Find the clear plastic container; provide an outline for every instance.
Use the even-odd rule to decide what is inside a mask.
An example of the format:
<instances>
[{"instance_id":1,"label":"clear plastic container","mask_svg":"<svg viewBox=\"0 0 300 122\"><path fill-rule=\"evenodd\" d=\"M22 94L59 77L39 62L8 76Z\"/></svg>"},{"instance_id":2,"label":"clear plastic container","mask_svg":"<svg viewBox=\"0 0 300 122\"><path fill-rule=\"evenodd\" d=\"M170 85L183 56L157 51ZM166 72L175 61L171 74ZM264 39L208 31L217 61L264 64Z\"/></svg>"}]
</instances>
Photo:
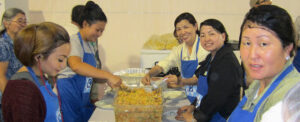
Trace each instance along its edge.
<instances>
[{"instance_id":1,"label":"clear plastic container","mask_svg":"<svg viewBox=\"0 0 300 122\"><path fill-rule=\"evenodd\" d=\"M161 105L119 105L115 104L114 106L115 118L116 122L161 122L162 120L163 110L163 106Z\"/></svg>"},{"instance_id":2,"label":"clear plastic container","mask_svg":"<svg viewBox=\"0 0 300 122\"><path fill-rule=\"evenodd\" d=\"M125 100L129 100L128 103L124 102L120 103L117 102L119 96L118 92L117 95L115 97L114 106L115 118L116 122L160 122L162 121L163 109L163 101L162 90L160 89L156 89L156 90L151 92L153 92L159 93L152 96L149 96L148 92L146 90L145 95L134 96L138 102L143 102L143 100L148 100L154 101L154 105L149 104L149 102L144 105L140 104L141 103L135 104L133 104L137 102L130 102L131 99L132 101L132 97L131 95L131 98L127 98L127 96L123 94L124 95L122 99ZM155 99L161 99L161 103L157 102L155 102L156 101ZM133 94L137 91L129 91L132 92L132 96L137 94ZM146 97L150 97L155 98L154 100L153 99L149 99ZM137 88L131 88L131 90L135 90ZM131 93L129 93L130 96Z\"/></svg>"},{"instance_id":3,"label":"clear plastic container","mask_svg":"<svg viewBox=\"0 0 300 122\"><path fill-rule=\"evenodd\" d=\"M148 71L148 70L140 68L127 68L129 69L118 71L120 72L115 72L114 75L118 75L122 79L123 83L127 85L127 86L134 87L139 87L140 85L140 83L142 79Z\"/></svg>"}]
</instances>

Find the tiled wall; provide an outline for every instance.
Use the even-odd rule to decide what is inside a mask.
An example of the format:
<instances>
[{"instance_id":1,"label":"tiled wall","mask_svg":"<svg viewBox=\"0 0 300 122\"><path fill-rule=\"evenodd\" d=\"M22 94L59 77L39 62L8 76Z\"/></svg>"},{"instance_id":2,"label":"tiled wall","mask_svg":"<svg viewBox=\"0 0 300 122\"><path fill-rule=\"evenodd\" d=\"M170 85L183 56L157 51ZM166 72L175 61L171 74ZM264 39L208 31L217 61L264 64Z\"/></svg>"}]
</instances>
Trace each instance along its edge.
<instances>
[{"instance_id":1,"label":"tiled wall","mask_svg":"<svg viewBox=\"0 0 300 122\"><path fill-rule=\"evenodd\" d=\"M245 14L249 9L249 0L93 0L100 5L107 15L108 21L106 28L102 37L99 38L100 44L100 58L104 64L104 68L113 72L130 67L140 67L140 51L144 43L151 35L169 33L173 32L174 26L173 24L176 17L183 12L191 12L196 18L199 23L204 20L210 18L215 18L221 20L224 24L229 34L229 38L232 40L237 40L239 35L239 29L243 18ZM79 4L85 4L87 0L6 0L6 8L11 7L18 7L22 8L26 11L29 18L29 22L34 23L45 21L51 21L59 24L63 26L68 30L71 35L77 32L77 28L70 23L70 17L72 6ZM279 5L287 9L294 18L298 15L300 15L300 0L273 0L274 5Z\"/></svg>"}]
</instances>

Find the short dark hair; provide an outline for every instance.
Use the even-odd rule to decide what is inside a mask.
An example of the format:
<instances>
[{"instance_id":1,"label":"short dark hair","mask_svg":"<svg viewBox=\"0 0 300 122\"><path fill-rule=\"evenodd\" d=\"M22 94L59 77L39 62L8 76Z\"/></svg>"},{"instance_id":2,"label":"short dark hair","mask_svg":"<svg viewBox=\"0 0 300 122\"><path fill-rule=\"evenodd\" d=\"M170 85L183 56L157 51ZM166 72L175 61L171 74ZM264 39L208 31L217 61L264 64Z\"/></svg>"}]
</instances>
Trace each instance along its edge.
<instances>
[{"instance_id":1,"label":"short dark hair","mask_svg":"<svg viewBox=\"0 0 300 122\"><path fill-rule=\"evenodd\" d=\"M224 43L227 43L228 41L228 35L226 30L224 26L219 20L215 19L208 19L200 23L200 30L201 28L201 27L205 25L213 27L214 29L220 33L225 33L225 37L226 35Z\"/></svg>"},{"instance_id":2,"label":"short dark hair","mask_svg":"<svg viewBox=\"0 0 300 122\"><path fill-rule=\"evenodd\" d=\"M54 49L64 44L69 43L70 38L66 30L61 26L57 24L50 22L42 22L44 23L37 24L33 24L29 25L23 29L18 33L14 42L14 49L16 57L18 58L23 65L28 66L32 66L37 62L33 59L36 55L41 54L43 55L45 59L47 59Z\"/></svg>"},{"instance_id":3,"label":"short dark hair","mask_svg":"<svg viewBox=\"0 0 300 122\"><path fill-rule=\"evenodd\" d=\"M100 21L107 22L107 19L105 14L102 10L99 5L98 5L92 1L88 1L85 6L83 11L80 15L80 19L79 24L80 27L83 27L83 22L85 21L90 25L96 22L96 21Z\"/></svg>"},{"instance_id":4,"label":"short dark hair","mask_svg":"<svg viewBox=\"0 0 300 122\"><path fill-rule=\"evenodd\" d=\"M244 26L245 26L246 22L250 21L260 26L266 27L267 28L274 32L276 35L280 40L283 48L291 44L293 44L293 51L291 51L290 56L293 56L294 54L296 43L296 35L292 20L288 12L284 9L280 7L273 5L262 5L260 6L251 8L245 17L242 25L241 28L239 40L239 44L241 42L241 38Z\"/></svg>"},{"instance_id":5,"label":"short dark hair","mask_svg":"<svg viewBox=\"0 0 300 122\"><path fill-rule=\"evenodd\" d=\"M191 24L195 26L197 23L196 19L195 18L191 13L185 12L181 14L175 19L174 25L175 29L174 31L176 31L176 24L182 21L182 20L186 20ZM200 33L198 29L196 31L197 36L198 35L200 34Z\"/></svg>"},{"instance_id":6,"label":"short dark hair","mask_svg":"<svg viewBox=\"0 0 300 122\"><path fill-rule=\"evenodd\" d=\"M79 24L80 22L80 16L84 9L84 5L77 5L73 7L71 16L71 20L76 23Z\"/></svg>"}]
</instances>

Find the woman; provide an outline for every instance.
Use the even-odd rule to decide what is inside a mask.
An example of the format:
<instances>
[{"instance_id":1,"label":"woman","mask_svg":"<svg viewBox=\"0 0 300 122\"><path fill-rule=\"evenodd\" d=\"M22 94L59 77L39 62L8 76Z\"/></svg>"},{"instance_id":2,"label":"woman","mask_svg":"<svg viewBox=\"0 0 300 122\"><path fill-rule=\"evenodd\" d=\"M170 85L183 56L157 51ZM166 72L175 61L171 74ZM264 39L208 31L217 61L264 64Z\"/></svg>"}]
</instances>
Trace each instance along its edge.
<instances>
[{"instance_id":1,"label":"woman","mask_svg":"<svg viewBox=\"0 0 300 122\"><path fill-rule=\"evenodd\" d=\"M64 28L56 24L48 22L30 25L19 32L15 39L15 43L14 50L17 57L26 68L23 68L16 73L7 84L7 88L3 94L2 103L3 113L5 121L10 122L30 121L33 122L41 121L50 122L61 122L62 120L61 111L59 103L59 97L54 93L52 89L54 86L55 82L48 80L48 77L55 77L58 73L58 72L66 67L67 58L70 52L69 36Z\"/></svg>"},{"instance_id":2,"label":"woman","mask_svg":"<svg viewBox=\"0 0 300 122\"><path fill-rule=\"evenodd\" d=\"M230 116L229 122L234 122L241 121L246 122L261 121L263 115L272 112L272 107L281 101L289 89L299 81L300 75L294 67L290 58L294 55L295 47L295 33L292 20L289 14L283 9L277 6L269 5L262 5L251 9L246 15L243 23L241 27L240 46L240 52L242 61L247 75L255 80L250 85L241 101Z\"/></svg>"},{"instance_id":3,"label":"woman","mask_svg":"<svg viewBox=\"0 0 300 122\"><path fill-rule=\"evenodd\" d=\"M99 80L93 79L93 81L90 95L90 99L91 99L93 103L97 101L104 96L104 92L107 86L105 80ZM71 23L78 27L80 30L80 28L79 24L81 19L79 15L83 12L84 8L84 5L77 5L73 7L71 14ZM101 66L101 61L99 57L98 44L98 40L95 42L89 42L93 47L95 54L96 64L97 62L97 68L101 69L102 65Z\"/></svg>"},{"instance_id":4,"label":"woman","mask_svg":"<svg viewBox=\"0 0 300 122\"><path fill-rule=\"evenodd\" d=\"M62 111L64 114L64 120L67 122L73 122L77 121L80 122L84 122L88 121L94 110L95 106L91 103L90 98L90 92L92 83L94 78L103 79L107 80L108 85L113 88L120 86L121 82L120 78L110 73L103 70L98 69L95 57L95 53L93 47L90 42L95 42L102 34L105 28L107 22L107 18L102 10L98 5L91 1L89 1L85 6L80 18L80 28L79 32L71 37L71 51L70 56L68 59L68 67L59 74L59 78L57 83L58 87L58 91L61 96L62 104Z\"/></svg>"},{"instance_id":5,"label":"woman","mask_svg":"<svg viewBox=\"0 0 300 122\"><path fill-rule=\"evenodd\" d=\"M26 26L26 19L25 12L20 9L16 8L10 8L5 11L2 18L2 25L0 29L0 88L1 92L3 92L7 83L7 80L9 80L11 76L17 72L22 66L20 62L16 57L14 53L13 46L14 45L13 41L20 30Z\"/></svg>"},{"instance_id":6,"label":"woman","mask_svg":"<svg viewBox=\"0 0 300 122\"><path fill-rule=\"evenodd\" d=\"M229 43L228 45L228 35L223 24L219 21L215 19L207 19L200 24L200 38L202 47L210 53L205 60L199 63L200 67L196 70L195 74L198 78L198 82L197 89L198 94L197 98L192 105L188 105L180 108L177 113L176 119L180 120L189 121L196 119L196 120L201 122L210 121L214 122L218 121L222 122L225 121L238 103L240 99L240 88L243 80L242 75L242 70L237 58L233 52L233 49Z\"/></svg>"},{"instance_id":7,"label":"woman","mask_svg":"<svg viewBox=\"0 0 300 122\"><path fill-rule=\"evenodd\" d=\"M208 52L204 50L202 46L200 44L200 38L198 37L199 33L198 29L198 25L193 15L189 13L181 13L176 19L174 25L176 33L178 37L183 43L173 49L169 56L165 58L165 59L161 61L149 71L142 80L143 84L149 85L150 83L150 78L157 75L162 72L167 73L170 68L174 67L178 67L178 68L181 73L181 77L184 78L189 78L193 77L194 73L197 68L198 64L200 61L204 60L204 58L208 53ZM192 102L194 101L196 97L196 82L189 82L189 83L186 87L185 85L186 90L186 94L191 103ZM167 80L167 82L177 82L177 78L176 75L168 76L168 77L172 77Z\"/></svg>"}]
</instances>

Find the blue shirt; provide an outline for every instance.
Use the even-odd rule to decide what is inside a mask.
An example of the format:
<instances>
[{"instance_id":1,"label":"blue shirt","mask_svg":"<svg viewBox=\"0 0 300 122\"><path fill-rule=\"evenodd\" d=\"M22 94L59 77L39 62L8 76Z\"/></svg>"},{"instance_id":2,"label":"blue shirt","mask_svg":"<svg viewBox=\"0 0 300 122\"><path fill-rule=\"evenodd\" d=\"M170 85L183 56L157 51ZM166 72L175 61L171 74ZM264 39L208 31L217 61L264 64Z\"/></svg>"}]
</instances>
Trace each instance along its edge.
<instances>
[{"instance_id":1,"label":"blue shirt","mask_svg":"<svg viewBox=\"0 0 300 122\"><path fill-rule=\"evenodd\" d=\"M1 35L0 40L0 62L9 62L7 70L6 75L7 80L9 80L11 76L17 72L22 66L21 62L19 61L15 55L13 47L13 41L6 32L5 33Z\"/></svg>"}]
</instances>

